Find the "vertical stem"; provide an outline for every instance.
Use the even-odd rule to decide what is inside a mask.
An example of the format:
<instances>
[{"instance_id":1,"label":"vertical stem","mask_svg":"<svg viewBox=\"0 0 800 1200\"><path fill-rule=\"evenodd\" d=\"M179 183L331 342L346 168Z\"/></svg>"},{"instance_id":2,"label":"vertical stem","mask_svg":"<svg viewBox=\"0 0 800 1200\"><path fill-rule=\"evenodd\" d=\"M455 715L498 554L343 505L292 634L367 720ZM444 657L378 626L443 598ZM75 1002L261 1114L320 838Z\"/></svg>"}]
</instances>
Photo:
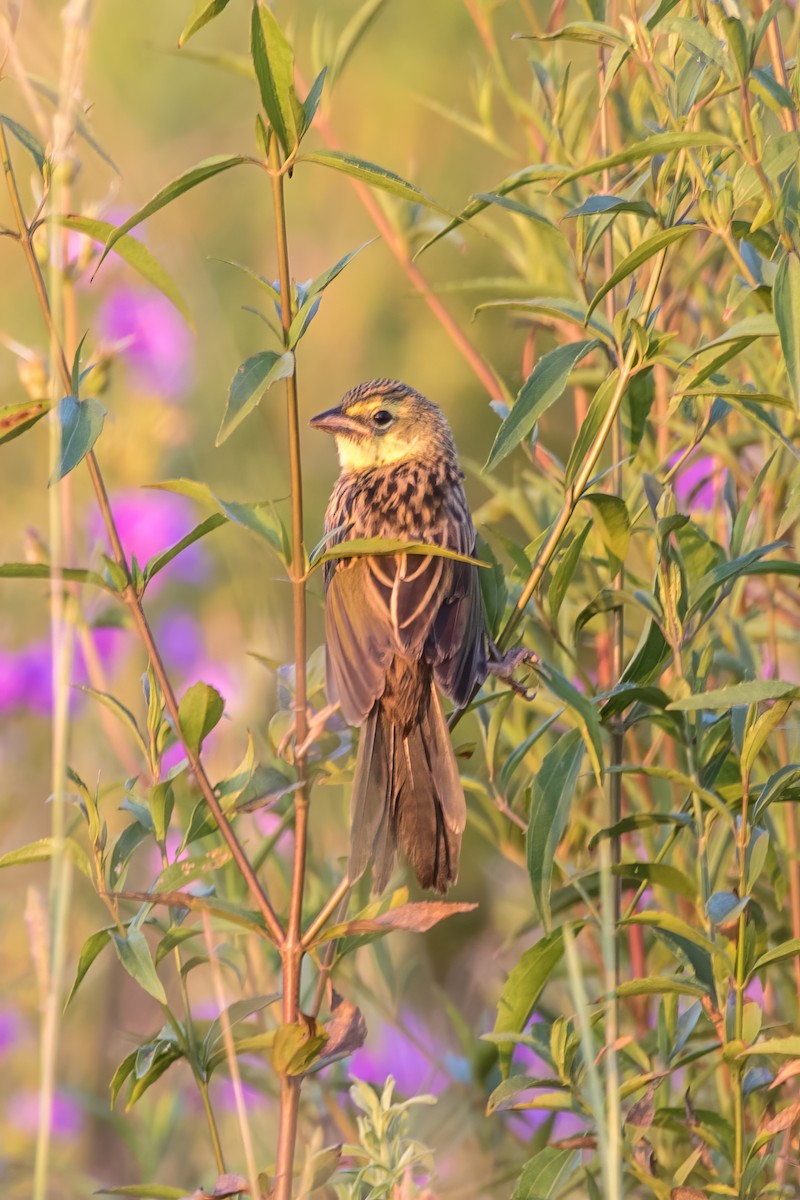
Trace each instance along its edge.
<instances>
[{"instance_id":1,"label":"vertical stem","mask_svg":"<svg viewBox=\"0 0 800 1200\"><path fill-rule=\"evenodd\" d=\"M301 927L306 861L309 798L304 745L307 735L305 551L303 535L302 482L296 362L286 384L290 464L292 528L292 562L291 567L294 621L295 701L295 761L300 785L295 795L295 846L289 914L285 938L281 950L283 974L283 1022L290 1025L298 1020L301 969L304 952ZM275 1190L276 1200L291 1200L293 1171L299 1108L301 1077L285 1075L281 1077L279 1130ZM270 163L281 298L281 323L286 345L292 317L291 283L286 226L284 183L276 137L273 132L270 143Z\"/></svg>"},{"instance_id":2,"label":"vertical stem","mask_svg":"<svg viewBox=\"0 0 800 1200\"><path fill-rule=\"evenodd\" d=\"M616 1047L619 1035L619 1001L617 995L620 980L619 923L621 912L621 878L611 874L611 868L621 861L621 840L618 834L611 840L610 863L605 852L600 862L603 875L602 936L606 994L611 992L606 1009L606 1053L605 1062L609 1160L607 1176L610 1200L622 1200L622 1170L619 1082L619 1069ZM612 611L611 650L611 686L616 687L623 672L624 609L621 602ZM623 492L622 447L621 426L618 418L611 428L612 465L612 490L620 497ZM611 770L608 781L608 822L615 827L621 818L621 798L622 776L618 770ZM618 769L623 762L623 740L622 717L613 720L611 735L611 766ZM614 273L613 226L604 235L604 272L607 279ZM605 158L609 153L608 105L604 100L600 108L601 153ZM599 82L601 95L605 87L606 71L605 48L598 50ZM606 315L611 325L615 319L615 302L613 288L605 297ZM619 593L624 584L624 569L621 564L611 586ZM603 189L607 194L611 189L610 171L607 167L603 174Z\"/></svg>"},{"instance_id":3,"label":"vertical stem","mask_svg":"<svg viewBox=\"0 0 800 1200\"><path fill-rule=\"evenodd\" d=\"M744 1118L743 1067L737 1061L734 1076L734 1123L735 1141L734 1176L736 1188L740 1188L744 1167ZM736 954L735 1013L735 1029L734 1036L737 1041L743 1041L744 1019L746 910L739 915ZM746 888L746 854L748 842L749 772L742 776L742 798L741 821L738 840L739 896L744 896Z\"/></svg>"}]
</instances>

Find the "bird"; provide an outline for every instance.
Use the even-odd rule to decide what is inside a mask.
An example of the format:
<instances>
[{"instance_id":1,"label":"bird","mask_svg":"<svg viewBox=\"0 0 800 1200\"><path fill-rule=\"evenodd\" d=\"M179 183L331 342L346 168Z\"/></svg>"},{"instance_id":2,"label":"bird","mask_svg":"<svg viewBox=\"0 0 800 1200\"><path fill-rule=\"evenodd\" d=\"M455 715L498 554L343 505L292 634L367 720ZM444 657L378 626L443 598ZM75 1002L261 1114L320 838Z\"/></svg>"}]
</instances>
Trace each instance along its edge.
<instances>
[{"instance_id":1,"label":"bird","mask_svg":"<svg viewBox=\"0 0 800 1200\"><path fill-rule=\"evenodd\" d=\"M327 692L330 703L338 702L346 722L361 729L352 789L349 879L357 880L371 861L373 891L383 892L392 872L398 846L408 859L422 888L444 894L457 879L461 842L466 820L466 801L440 693L463 709L494 665L476 563L437 555L398 551L326 560L324 570ZM398 381L380 378L353 387L337 405L311 418L311 426L335 437L341 469L326 511L324 530L329 549L355 539L370 538L432 544L474 559L477 538L466 496L453 435L441 409L415 389Z\"/></svg>"}]
</instances>

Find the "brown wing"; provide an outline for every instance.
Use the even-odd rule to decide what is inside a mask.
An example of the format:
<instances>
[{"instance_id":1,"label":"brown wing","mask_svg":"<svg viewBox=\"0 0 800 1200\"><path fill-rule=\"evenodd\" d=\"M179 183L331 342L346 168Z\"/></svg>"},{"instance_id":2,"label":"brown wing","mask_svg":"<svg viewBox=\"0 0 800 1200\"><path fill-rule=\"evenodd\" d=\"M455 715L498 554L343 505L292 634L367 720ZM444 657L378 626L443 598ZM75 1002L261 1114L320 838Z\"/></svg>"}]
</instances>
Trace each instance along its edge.
<instances>
[{"instance_id":1,"label":"brown wing","mask_svg":"<svg viewBox=\"0 0 800 1200\"><path fill-rule=\"evenodd\" d=\"M339 699L347 721L360 725L384 690L386 669L396 655L413 661L422 657L433 666L438 685L459 705L464 704L486 675L486 634L482 599L476 566L435 555L403 554L368 557L326 565L326 626L329 699ZM473 555L475 534L460 484L421 540L430 540L465 554ZM357 536L387 536L383 530L370 528L363 509L354 511L360 496L344 489L335 491L326 518L326 529L337 531L331 543ZM403 534L414 540L413 528Z\"/></svg>"}]
</instances>

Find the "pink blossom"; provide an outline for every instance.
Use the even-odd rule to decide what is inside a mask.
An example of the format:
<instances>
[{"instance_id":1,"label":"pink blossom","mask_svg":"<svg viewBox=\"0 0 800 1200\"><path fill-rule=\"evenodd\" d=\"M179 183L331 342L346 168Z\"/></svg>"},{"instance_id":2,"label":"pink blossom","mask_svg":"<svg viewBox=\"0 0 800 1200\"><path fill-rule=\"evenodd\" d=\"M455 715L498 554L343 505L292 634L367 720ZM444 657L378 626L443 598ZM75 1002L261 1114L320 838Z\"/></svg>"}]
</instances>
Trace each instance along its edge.
<instances>
[{"instance_id":1,"label":"pink blossom","mask_svg":"<svg viewBox=\"0 0 800 1200\"><path fill-rule=\"evenodd\" d=\"M123 546L129 559L135 556L140 566L159 553L168 549L188 533L197 523L193 504L188 498L174 493L151 490L131 490L118 493L111 498L111 506ZM201 543L194 543L168 564L164 571L169 572L172 578L196 584L207 577L209 565L207 552ZM99 514L93 514L90 525L90 534L94 540L103 544L106 553L110 553L106 535ZM150 590L157 586L160 576L156 576Z\"/></svg>"},{"instance_id":2,"label":"pink blossom","mask_svg":"<svg viewBox=\"0 0 800 1200\"><path fill-rule=\"evenodd\" d=\"M127 286L117 286L106 298L98 315L99 330L108 342L128 342L122 354L128 362L137 387L164 397L173 398L186 391L192 380L192 336L184 320L167 298L157 292L140 290Z\"/></svg>"}]
</instances>

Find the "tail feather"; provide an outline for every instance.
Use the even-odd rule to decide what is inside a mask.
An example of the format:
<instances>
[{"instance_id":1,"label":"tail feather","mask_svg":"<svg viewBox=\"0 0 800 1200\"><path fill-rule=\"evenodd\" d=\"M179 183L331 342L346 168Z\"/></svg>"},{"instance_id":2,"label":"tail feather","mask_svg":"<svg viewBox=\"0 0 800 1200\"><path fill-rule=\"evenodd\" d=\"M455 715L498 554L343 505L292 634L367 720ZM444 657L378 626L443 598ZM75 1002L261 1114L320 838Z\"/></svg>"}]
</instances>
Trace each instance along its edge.
<instances>
[{"instance_id":1,"label":"tail feather","mask_svg":"<svg viewBox=\"0 0 800 1200\"><path fill-rule=\"evenodd\" d=\"M406 733L381 700L377 701L362 728L353 786L350 879L361 876L371 858L373 866L373 887L377 892L386 887L393 866L396 846L400 846L413 867L420 886L443 893L456 881L461 839L466 817L466 804L449 733L436 690L432 684L414 724Z\"/></svg>"}]
</instances>

